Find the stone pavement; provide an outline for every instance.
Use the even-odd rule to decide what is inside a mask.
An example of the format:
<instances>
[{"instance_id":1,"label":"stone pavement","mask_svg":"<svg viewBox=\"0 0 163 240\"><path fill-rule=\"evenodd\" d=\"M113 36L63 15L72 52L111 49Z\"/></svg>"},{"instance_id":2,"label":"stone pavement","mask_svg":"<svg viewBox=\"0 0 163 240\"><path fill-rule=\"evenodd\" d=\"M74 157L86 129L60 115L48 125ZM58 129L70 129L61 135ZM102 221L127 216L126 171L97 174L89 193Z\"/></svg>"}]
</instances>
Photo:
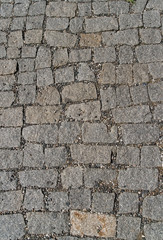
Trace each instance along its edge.
<instances>
[{"instance_id":1,"label":"stone pavement","mask_svg":"<svg viewBox=\"0 0 163 240\"><path fill-rule=\"evenodd\" d=\"M137 0L133 3L125 0L69 0L65 1L57 0L0 0L0 7L0 188L0 240L53 240L98 240L102 239L113 240L163 240L163 194L161 194L161 176L163 172L161 158L161 138L163 111L163 0Z\"/></svg>"}]
</instances>

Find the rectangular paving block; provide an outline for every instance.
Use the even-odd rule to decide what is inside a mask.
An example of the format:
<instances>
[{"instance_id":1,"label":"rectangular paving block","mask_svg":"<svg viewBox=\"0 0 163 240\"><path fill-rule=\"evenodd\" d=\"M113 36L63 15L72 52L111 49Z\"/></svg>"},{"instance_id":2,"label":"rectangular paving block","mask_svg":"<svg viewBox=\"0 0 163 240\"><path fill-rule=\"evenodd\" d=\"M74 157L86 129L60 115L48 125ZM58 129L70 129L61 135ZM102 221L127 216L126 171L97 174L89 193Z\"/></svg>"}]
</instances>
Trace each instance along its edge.
<instances>
[{"instance_id":1,"label":"rectangular paving block","mask_svg":"<svg viewBox=\"0 0 163 240\"><path fill-rule=\"evenodd\" d=\"M1 128L0 131L0 147L2 148L6 148L19 147L20 145L21 132L21 128Z\"/></svg>"},{"instance_id":2,"label":"rectangular paving block","mask_svg":"<svg viewBox=\"0 0 163 240\"><path fill-rule=\"evenodd\" d=\"M110 216L103 214L96 214L84 212L76 211L71 211L70 215L71 229L71 234L74 235L78 235L82 237L83 237L83 235L95 237L114 237L116 232L115 230L116 228L116 220L114 216Z\"/></svg>"}]
</instances>

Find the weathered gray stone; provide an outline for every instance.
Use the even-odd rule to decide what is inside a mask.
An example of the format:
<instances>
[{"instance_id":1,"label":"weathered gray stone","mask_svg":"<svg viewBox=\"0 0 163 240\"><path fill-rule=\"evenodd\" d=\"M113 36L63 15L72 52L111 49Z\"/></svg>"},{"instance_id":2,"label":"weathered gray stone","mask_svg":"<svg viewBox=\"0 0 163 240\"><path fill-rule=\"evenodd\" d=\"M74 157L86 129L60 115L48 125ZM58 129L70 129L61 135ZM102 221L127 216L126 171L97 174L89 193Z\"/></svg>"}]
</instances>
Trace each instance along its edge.
<instances>
[{"instance_id":1,"label":"weathered gray stone","mask_svg":"<svg viewBox=\"0 0 163 240\"><path fill-rule=\"evenodd\" d=\"M121 84L127 84L131 85L133 82L132 73L133 69L132 71L132 65L128 64L121 64L123 65L119 65L116 70L116 83Z\"/></svg>"},{"instance_id":2,"label":"weathered gray stone","mask_svg":"<svg viewBox=\"0 0 163 240\"><path fill-rule=\"evenodd\" d=\"M7 58L12 59L20 58L20 49L16 47L10 47L8 48L7 49Z\"/></svg>"},{"instance_id":3,"label":"weathered gray stone","mask_svg":"<svg viewBox=\"0 0 163 240\"><path fill-rule=\"evenodd\" d=\"M132 7L132 10L136 13L142 13L143 12L147 2L147 0L138 0L135 2L134 3Z\"/></svg>"},{"instance_id":4,"label":"weathered gray stone","mask_svg":"<svg viewBox=\"0 0 163 240\"><path fill-rule=\"evenodd\" d=\"M106 14L108 14L109 11L108 4L109 3L101 1L99 2L97 1L92 3L93 11L95 15Z\"/></svg>"},{"instance_id":5,"label":"weathered gray stone","mask_svg":"<svg viewBox=\"0 0 163 240\"><path fill-rule=\"evenodd\" d=\"M116 163L119 164L123 164L131 166L138 166L140 162L139 155L140 155L140 151L139 148L133 147L129 147L123 146L121 147L117 147L117 154Z\"/></svg>"},{"instance_id":6,"label":"weathered gray stone","mask_svg":"<svg viewBox=\"0 0 163 240\"><path fill-rule=\"evenodd\" d=\"M141 150L141 166L146 167L161 167L162 163L161 162L161 156L159 148L156 146L143 146Z\"/></svg>"},{"instance_id":7,"label":"weathered gray stone","mask_svg":"<svg viewBox=\"0 0 163 240\"><path fill-rule=\"evenodd\" d=\"M163 220L163 208L162 204L163 200L163 195L158 195L154 196L148 196L144 199L143 204L143 217L148 218L155 220Z\"/></svg>"},{"instance_id":8,"label":"weathered gray stone","mask_svg":"<svg viewBox=\"0 0 163 240\"><path fill-rule=\"evenodd\" d=\"M50 234L54 233L59 234L68 233L69 229L69 224L68 226L69 221L68 219L68 215L64 213L60 213L48 212L49 213L43 212L36 212L32 213L27 213L28 227L30 235L31 234Z\"/></svg>"},{"instance_id":9,"label":"weathered gray stone","mask_svg":"<svg viewBox=\"0 0 163 240\"><path fill-rule=\"evenodd\" d=\"M51 67L51 55L50 48L49 48L42 46L40 47L39 48L39 49L37 53L35 68L38 69L42 68Z\"/></svg>"},{"instance_id":10,"label":"weathered gray stone","mask_svg":"<svg viewBox=\"0 0 163 240\"><path fill-rule=\"evenodd\" d=\"M149 101L147 90L147 86L143 85L138 85L140 86L132 86L130 89L131 96L132 100L134 103L135 104L144 103Z\"/></svg>"},{"instance_id":11,"label":"weathered gray stone","mask_svg":"<svg viewBox=\"0 0 163 240\"><path fill-rule=\"evenodd\" d=\"M21 171L17 174L19 174L20 183L22 186L23 187L31 187L48 188L55 188L57 181L57 179L58 175L57 170L51 169L47 170L35 170Z\"/></svg>"},{"instance_id":12,"label":"weathered gray stone","mask_svg":"<svg viewBox=\"0 0 163 240\"><path fill-rule=\"evenodd\" d=\"M108 146L93 146L83 145L78 145L74 144L73 146L72 144L70 148L71 152L71 156L74 161L74 162L87 164L94 163L109 164L111 161L111 155L112 147Z\"/></svg>"},{"instance_id":13,"label":"weathered gray stone","mask_svg":"<svg viewBox=\"0 0 163 240\"><path fill-rule=\"evenodd\" d=\"M69 209L69 205L68 194L65 192L50 192L48 195L47 199L46 200L46 208L50 211L63 211L63 210L65 211Z\"/></svg>"},{"instance_id":14,"label":"weathered gray stone","mask_svg":"<svg viewBox=\"0 0 163 240\"><path fill-rule=\"evenodd\" d=\"M82 127L82 136L83 142L88 143L112 143L116 142L117 138L117 130L116 126L113 126L108 130L106 125L103 123L84 123Z\"/></svg>"},{"instance_id":15,"label":"weathered gray stone","mask_svg":"<svg viewBox=\"0 0 163 240\"><path fill-rule=\"evenodd\" d=\"M109 30L117 30L118 28L118 23L116 19L117 18L111 17L96 17L98 18L91 17L93 18L89 18L85 19L86 28L85 26L86 33L87 32L97 32Z\"/></svg>"},{"instance_id":16,"label":"weathered gray stone","mask_svg":"<svg viewBox=\"0 0 163 240\"><path fill-rule=\"evenodd\" d=\"M77 40L77 36L69 33L63 32L51 31L47 30L45 33L45 38L47 42L50 46L59 47L70 47L70 48L75 46Z\"/></svg>"},{"instance_id":17,"label":"weathered gray stone","mask_svg":"<svg viewBox=\"0 0 163 240\"><path fill-rule=\"evenodd\" d=\"M33 29L41 29L43 25L44 18L43 14L42 16L31 16L27 17L26 29L28 30Z\"/></svg>"},{"instance_id":18,"label":"weathered gray stone","mask_svg":"<svg viewBox=\"0 0 163 240\"><path fill-rule=\"evenodd\" d=\"M115 72L115 66L111 63L104 63L102 67L102 72L101 70L100 75L98 81L101 84L115 84L116 79Z\"/></svg>"},{"instance_id":19,"label":"weathered gray stone","mask_svg":"<svg viewBox=\"0 0 163 240\"><path fill-rule=\"evenodd\" d=\"M24 1L22 2L18 1L20 2L15 2L16 4L14 6L14 10L13 15L16 16L26 16L28 11L29 5L29 1L25 1L24 3Z\"/></svg>"},{"instance_id":20,"label":"weathered gray stone","mask_svg":"<svg viewBox=\"0 0 163 240\"><path fill-rule=\"evenodd\" d=\"M143 25L142 21L142 17L141 14L121 14L119 18L120 29L124 29L133 28L141 27Z\"/></svg>"},{"instance_id":21,"label":"weathered gray stone","mask_svg":"<svg viewBox=\"0 0 163 240\"><path fill-rule=\"evenodd\" d=\"M29 12L28 14L31 15L37 15L44 14L46 5L46 1L38 1L40 2L36 2L30 5Z\"/></svg>"},{"instance_id":22,"label":"weathered gray stone","mask_svg":"<svg viewBox=\"0 0 163 240\"><path fill-rule=\"evenodd\" d=\"M20 72L24 72L33 71L34 69L34 63L35 63L34 59L26 58L28 59L23 58L25 59L20 59L18 60L19 70Z\"/></svg>"},{"instance_id":23,"label":"weathered gray stone","mask_svg":"<svg viewBox=\"0 0 163 240\"><path fill-rule=\"evenodd\" d=\"M1 171L0 174L0 190L6 190L4 191L11 190L16 190L17 186L17 180L16 176L14 172L9 172Z\"/></svg>"},{"instance_id":24,"label":"weathered gray stone","mask_svg":"<svg viewBox=\"0 0 163 240\"><path fill-rule=\"evenodd\" d=\"M23 208L24 208L30 211L33 210L40 210L44 208L44 204L43 199L44 197L40 189L27 189L25 193L24 201L23 204Z\"/></svg>"},{"instance_id":25,"label":"weathered gray stone","mask_svg":"<svg viewBox=\"0 0 163 240\"><path fill-rule=\"evenodd\" d=\"M95 81L95 76L93 72L87 63L80 63L78 70L78 74L77 77L78 81Z\"/></svg>"},{"instance_id":26,"label":"weathered gray stone","mask_svg":"<svg viewBox=\"0 0 163 240\"><path fill-rule=\"evenodd\" d=\"M105 48L95 48L94 53L94 61L95 63L102 62L115 62L116 60L115 48L113 47L109 47Z\"/></svg>"},{"instance_id":27,"label":"weathered gray stone","mask_svg":"<svg viewBox=\"0 0 163 240\"><path fill-rule=\"evenodd\" d=\"M77 140L81 133L81 128L78 122L69 122L63 121L65 122L62 122L60 127L59 130L59 143L73 143Z\"/></svg>"},{"instance_id":28,"label":"weathered gray stone","mask_svg":"<svg viewBox=\"0 0 163 240\"><path fill-rule=\"evenodd\" d=\"M80 36L80 41L79 43L81 47L100 47L101 43L101 35L100 33L94 34L96 33L92 33L84 34L86 33L81 33Z\"/></svg>"},{"instance_id":29,"label":"weathered gray stone","mask_svg":"<svg viewBox=\"0 0 163 240\"><path fill-rule=\"evenodd\" d=\"M22 73L19 73L18 76L18 83L24 85L29 84L33 84L36 78L36 76L35 72L26 72Z\"/></svg>"},{"instance_id":30,"label":"weathered gray stone","mask_svg":"<svg viewBox=\"0 0 163 240\"><path fill-rule=\"evenodd\" d=\"M19 128L1 128L0 131L0 147L2 148L6 148L19 147L20 145L21 129Z\"/></svg>"},{"instance_id":31,"label":"weathered gray stone","mask_svg":"<svg viewBox=\"0 0 163 240\"><path fill-rule=\"evenodd\" d=\"M23 109L20 107L16 107L18 108L10 108L4 109L0 109L0 126L5 127L13 127L11 126L15 127L22 126L23 124Z\"/></svg>"},{"instance_id":32,"label":"weathered gray stone","mask_svg":"<svg viewBox=\"0 0 163 240\"><path fill-rule=\"evenodd\" d=\"M64 103L71 102L83 101L84 100L96 99L97 97L96 89L94 84L92 83L87 83L89 84L83 83L75 83L64 87L62 91L62 99Z\"/></svg>"},{"instance_id":33,"label":"weathered gray stone","mask_svg":"<svg viewBox=\"0 0 163 240\"><path fill-rule=\"evenodd\" d=\"M90 190L82 188L83 189L74 189L70 190L70 194L69 199L70 197L70 203L71 209L90 209L91 201L91 194Z\"/></svg>"},{"instance_id":34,"label":"weathered gray stone","mask_svg":"<svg viewBox=\"0 0 163 240\"><path fill-rule=\"evenodd\" d=\"M29 104L34 103L36 94L36 86L32 85L25 85L23 86L19 86L18 89L18 93L19 103L22 104Z\"/></svg>"},{"instance_id":35,"label":"weathered gray stone","mask_svg":"<svg viewBox=\"0 0 163 240\"><path fill-rule=\"evenodd\" d=\"M8 90L12 90L12 86L13 86L16 80L15 81L15 76L13 75L7 75L3 76L0 76L0 89L1 91ZM7 94L5 93L3 93L3 94ZM1 93L2 95L2 91Z\"/></svg>"},{"instance_id":36,"label":"weathered gray stone","mask_svg":"<svg viewBox=\"0 0 163 240\"><path fill-rule=\"evenodd\" d=\"M161 78L163 77L163 63L161 62L157 62L159 63L152 63L148 64L150 74L151 74L154 79Z\"/></svg>"},{"instance_id":37,"label":"weathered gray stone","mask_svg":"<svg viewBox=\"0 0 163 240\"><path fill-rule=\"evenodd\" d=\"M147 9L156 9L160 11L163 10L163 2L160 0L155 1L157 0L149 0L147 5Z\"/></svg>"},{"instance_id":38,"label":"weathered gray stone","mask_svg":"<svg viewBox=\"0 0 163 240\"><path fill-rule=\"evenodd\" d=\"M14 17L11 24L11 30L23 30L23 29L25 25L26 18L24 17Z\"/></svg>"},{"instance_id":39,"label":"weathered gray stone","mask_svg":"<svg viewBox=\"0 0 163 240\"><path fill-rule=\"evenodd\" d=\"M72 33L75 33L82 32L83 28L83 24L84 20L82 17L76 17L70 20L70 24L69 28Z\"/></svg>"},{"instance_id":40,"label":"weathered gray stone","mask_svg":"<svg viewBox=\"0 0 163 240\"><path fill-rule=\"evenodd\" d=\"M0 195L0 212L11 211L16 211L20 210L22 204L23 196L23 195L20 190L19 191L15 191L1 192Z\"/></svg>"},{"instance_id":41,"label":"weathered gray stone","mask_svg":"<svg viewBox=\"0 0 163 240\"><path fill-rule=\"evenodd\" d=\"M110 46L126 44L127 45L137 45L139 42L138 34L138 30L136 29L126 29L128 30L118 31L117 32L113 31L103 32L102 34L102 38L103 42L106 46Z\"/></svg>"},{"instance_id":42,"label":"weathered gray stone","mask_svg":"<svg viewBox=\"0 0 163 240\"><path fill-rule=\"evenodd\" d=\"M116 232L116 220L114 216L113 215L109 216L104 214L99 214L87 212L73 211L72 210L70 214L71 230L71 234L74 235L78 235L82 237L84 236L82 235L90 236L95 237L93 236L100 237L114 237Z\"/></svg>"},{"instance_id":43,"label":"weathered gray stone","mask_svg":"<svg viewBox=\"0 0 163 240\"><path fill-rule=\"evenodd\" d=\"M154 118L155 120L159 120L162 121L163 117L163 104L157 104L159 105L155 106L154 113Z\"/></svg>"},{"instance_id":44,"label":"weathered gray stone","mask_svg":"<svg viewBox=\"0 0 163 240\"><path fill-rule=\"evenodd\" d=\"M145 11L143 15L143 20L145 28L146 27L160 27L161 23L160 22L160 15L158 11L156 10L152 10L148 11Z\"/></svg>"},{"instance_id":45,"label":"weathered gray stone","mask_svg":"<svg viewBox=\"0 0 163 240\"><path fill-rule=\"evenodd\" d=\"M38 87L47 86L53 84L54 80L53 79L52 70L50 68L46 68L44 69L38 69L37 72L37 85Z\"/></svg>"},{"instance_id":46,"label":"weathered gray stone","mask_svg":"<svg viewBox=\"0 0 163 240\"><path fill-rule=\"evenodd\" d=\"M35 168L43 167L44 161L43 147L41 145L35 144L27 143L24 148L24 155L23 162L23 166L32 167L37 167Z\"/></svg>"},{"instance_id":47,"label":"weathered gray stone","mask_svg":"<svg viewBox=\"0 0 163 240\"><path fill-rule=\"evenodd\" d=\"M115 195L114 193L107 193L95 192L94 194L93 192L92 206L92 210L95 212L109 212L113 211Z\"/></svg>"},{"instance_id":48,"label":"weathered gray stone","mask_svg":"<svg viewBox=\"0 0 163 240\"><path fill-rule=\"evenodd\" d=\"M20 168L22 165L23 156L23 152L19 150L2 150L1 148L0 153L0 160L1 158L0 165L0 169Z\"/></svg>"},{"instance_id":49,"label":"weathered gray stone","mask_svg":"<svg viewBox=\"0 0 163 240\"><path fill-rule=\"evenodd\" d=\"M60 83L73 82L74 80L74 71L73 67L66 67L64 68L60 69L62 68L60 68L55 71L55 83Z\"/></svg>"},{"instance_id":50,"label":"weathered gray stone","mask_svg":"<svg viewBox=\"0 0 163 240\"><path fill-rule=\"evenodd\" d=\"M149 107L150 106L144 105L140 106L130 107L125 108L121 108L113 109L112 112L114 120L117 123L135 123L146 122L150 122L152 117Z\"/></svg>"},{"instance_id":51,"label":"weathered gray stone","mask_svg":"<svg viewBox=\"0 0 163 240\"><path fill-rule=\"evenodd\" d=\"M60 104L60 96L58 91L55 87L51 86L47 86L49 87L45 87L41 89L40 90L37 95L37 97L36 102L43 106L50 105Z\"/></svg>"},{"instance_id":52,"label":"weathered gray stone","mask_svg":"<svg viewBox=\"0 0 163 240\"><path fill-rule=\"evenodd\" d=\"M109 87L106 89L102 89L101 88L100 93L102 104L102 110L104 110L105 111L110 109L116 107L116 95L115 88L113 87Z\"/></svg>"},{"instance_id":53,"label":"weathered gray stone","mask_svg":"<svg viewBox=\"0 0 163 240\"><path fill-rule=\"evenodd\" d=\"M118 178L118 183L119 187L123 189L138 190L155 190L153 189L157 188L158 182L158 172L156 169L140 168L129 168L126 170L120 170Z\"/></svg>"},{"instance_id":54,"label":"weathered gray stone","mask_svg":"<svg viewBox=\"0 0 163 240\"><path fill-rule=\"evenodd\" d=\"M101 113L100 110L100 103L101 102L97 101L90 102L77 104L70 105L65 112L65 115L69 118L73 118L71 119L86 121L91 120L100 120Z\"/></svg>"},{"instance_id":55,"label":"weathered gray stone","mask_svg":"<svg viewBox=\"0 0 163 240\"><path fill-rule=\"evenodd\" d=\"M126 85L122 85L116 88L116 100L117 104L119 107L123 107L127 106L131 104L131 98L129 90L129 87Z\"/></svg>"},{"instance_id":56,"label":"weathered gray stone","mask_svg":"<svg viewBox=\"0 0 163 240\"><path fill-rule=\"evenodd\" d=\"M0 58L2 58L6 57L6 50L4 46L0 46Z\"/></svg>"},{"instance_id":57,"label":"weathered gray stone","mask_svg":"<svg viewBox=\"0 0 163 240\"><path fill-rule=\"evenodd\" d=\"M109 3L110 13L113 14L119 15L121 14L128 13L129 11L129 3L128 3L125 1L112 1L110 2Z\"/></svg>"},{"instance_id":58,"label":"weathered gray stone","mask_svg":"<svg viewBox=\"0 0 163 240\"><path fill-rule=\"evenodd\" d=\"M7 34L7 33L0 31L0 43L6 43L7 41L7 36L6 38ZM0 23L1 25L1 21ZM0 25L0 27L1 27L1 26Z\"/></svg>"},{"instance_id":59,"label":"weathered gray stone","mask_svg":"<svg viewBox=\"0 0 163 240\"><path fill-rule=\"evenodd\" d=\"M47 144L56 144L58 140L58 127L55 125L44 125L42 126L38 125L34 125L32 126L28 126L24 128L23 127L23 132L22 132L24 139L30 142L37 142L41 143L43 142Z\"/></svg>"},{"instance_id":60,"label":"weathered gray stone","mask_svg":"<svg viewBox=\"0 0 163 240\"><path fill-rule=\"evenodd\" d=\"M80 50L73 49L75 50L71 50L69 56L69 61L72 62L83 62L91 60L91 49L78 49Z\"/></svg>"},{"instance_id":61,"label":"weathered gray stone","mask_svg":"<svg viewBox=\"0 0 163 240\"><path fill-rule=\"evenodd\" d=\"M119 213L133 213L138 212L138 206L139 202L138 195L137 193L133 193L123 192L125 193L121 193L119 197Z\"/></svg>"},{"instance_id":62,"label":"weathered gray stone","mask_svg":"<svg viewBox=\"0 0 163 240\"><path fill-rule=\"evenodd\" d=\"M101 183L105 185L103 186L110 186L110 187L114 185L114 181L116 180L117 175L115 170L109 169L101 169L93 168L89 168L85 170L84 175L84 182L86 187L91 188L95 187L96 186Z\"/></svg>"},{"instance_id":63,"label":"weathered gray stone","mask_svg":"<svg viewBox=\"0 0 163 240\"><path fill-rule=\"evenodd\" d=\"M157 29L148 28L146 29L140 29L140 33L141 39L142 42L148 44L156 43L160 43L161 41L161 34L159 30Z\"/></svg>"},{"instance_id":64,"label":"weathered gray stone","mask_svg":"<svg viewBox=\"0 0 163 240\"><path fill-rule=\"evenodd\" d=\"M31 124L36 124L53 123L58 122L60 118L61 113L61 109L60 106L28 106L25 113L26 115L26 123Z\"/></svg>"},{"instance_id":65,"label":"weathered gray stone","mask_svg":"<svg viewBox=\"0 0 163 240\"><path fill-rule=\"evenodd\" d=\"M150 83L148 86L149 96L152 102L163 101L163 82L159 82L157 83Z\"/></svg>"},{"instance_id":66,"label":"weathered gray stone","mask_svg":"<svg viewBox=\"0 0 163 240\"><path fill-rule=\"evenodd\" d=\"M78 8L79 14L78 12L79 16L91 16L92 12L91 14L91 3L85 2L87 3L78 3Z\"/></svg>"},{"instance_id":67,"label":"weathered gray stone","mask_svg":"<svg viewBox=\"0 0 163 240\"><path fill-rule=\"evenodd\" d=\"M80 167L68 167L64 169L61 174L61 179L63 188L68 189L69 187L73 188L77 188L81 186L83 183L83 175L82 168Z\"/></svg>"},{"instance_id":68,"label":"weathered gray stone","mask_svg":"<svg viewBox=\"0 0 163 240\"><path fill-rule=\"evenodd\" d=\"M56 49L53 54L53 63L54 67L58 67L64 65L66 65L68 61L68 56L67 49L65 48L61 49Z\"/></svg>"},{"instance_id":69,"label":"weathered gray stone","mask_svg":"<svg viewBox=\"0 0 163 240\"><path fill-rule=\"evenodd\" d=\"M50 2L47 6L46 11L46 15L52 17L52 16L57 17L69 17L71 18L75 16L75 12L77 7L76 3L62 2Z\"/></svg>"},{"instance_id":70,"label":"weathered gray stone","mask_svg":"<svg viewBox=\"0 0 163 240\"><path fill-rule=\"evenodd\" d=\"M0 60L0 75L3 75L12 74L16 72L16 67L17 63L16 60Z\"/></svg>"},{"instance_id":71,"label":"weathered gray stone","mask_svg":"<svg viewBox=\"0 0 163 240\"><path fill-rule=\"evenodd\" d=\"M161 222L157 222L155 223L145 224L144 227L144 232L146 239L151 240L160 240L162 239L163 231L163 223Z\"/></svg>"},{"instance_id":72,"label":"weathered gray stone","mask_svg":"<svg viewBox=\"0 0 163 240\"><path fill-rule=\"evenodd\" d=\"M13 91L4 92L6 91L2 92L0 92L0 107L10 107L13 103L15 101L15 97Z\"/></svg>"},{"instance_id":73,"label":"weathered gray stone","mask_svg":"<svg viewBox=\"0 0 163 240\"><path fill-rule=\"evenodd\" d=\"M126 64L126 63L128 64L133 62L133 52L131 46L120 46L119 53L119 58L120 64Z\"/></svg>"},{"instance_id":74,"label":"weathered gray stone","mask_svg":"<svg viewBox=\"0 0 163 240\"><path fill-rule=\"evenodd\" d=\"M35 58L36 56L36 47L32 46L34 47L29 46L25 46L23 47L22 48L22 58Z\"/></svg>"},{"instance_id":75,"label":"weathered gray stone","mask_svg":"<svg viewBox=\"0 0 163 240\"><path fill-rule=\"evenodd\" d=\"M122 216L118 218L118 225L117 234L118 238L126 239L130 240L134 240L138 238L140 231L140 229L141 219L137 217L130 217Z\"/></svg>"},{"instance_id":76,"label":"weathered gray stone","mask_svg":"<svg viewBox=\"0 0 163 240\"><path fill-rule=\"evenodd\" d=\"M11 240L19 239L25 235L25 225L23 215L19 214L15 214L11 215L0 215L0 235L1 239L6 240L10 239Z\"/></svg>"},{"instance_id":77,"label":"weathered gray stone","mask_svg":"<svg viewBox=\"0 0 163 240\"><path fill-rule=\"evenodd\" d=\"M33 44L31 43L36 44L41 43L42 37L42 30L29 30L25 32L25 43L28 44Z\"/></svg>"},{"instance_id":78,"label":"weathered gray stone","mask_svg":"<svg viewBox=\"0 0 163 240\"><path fill-rule=\"evenodd\" d=\"M54 148L46 148L45 151L45 165L48 167L59 167L64 165L65 163L66 165L67 157L67 151L65 147L58 147Z\"/></svg>"},{"instance_id":79,"label":"weathered gray stone","mask_svg":"<svg viewBox=\"0 0 163 240\"><path fill-rule=\"evenodd\" d=\"M127 125L123 125L122 128L122 134L123 140L125 144L134 144L143 143L154 142L158 140L159 136L159 130L157 125L149 124L129 124Z\"/></svg>"},{"instance_id":80,"label":"weathered gray stone","mask_svg":"<svg viewBox=\"0 0 163 240\"><path fill-rule=\"evenodd\" d=\"M67 28L69 24L69 19L67 18L47 18L46 29L49 30L58 30L56 31L60 30L64 30L67 29Z\"/></svg>"},{"instance_id":81,"label":"weathered gray stone","mask_svg":"<svg viewBox=\"0 0 163 240\"><path fill-rule=\"evenodd\" d=\"M149 72L147 64L143 64L135 63L133 66L133 73L134 83L138 84L136 83L148 82L149 80L149 76L148 74Z\"/></svg>"},{"instance_id":82,"label":"weathered gray stone","mask_svg":"<svg viewBox=\"0 0 163 240\"><path fill-rule=\"evenodd\" d=\"M2 4L4 3L1 4L0 13L1 17L10 17L12 13L13 8L13 4L6 4L8 3L4 4L6 3Z\"/></svg>"},{"instance_id":83,"label":"weathered gray stone","mask_svg":"<svg viewBox=\"0 0 163 240\"><path fill-rule=\"evenodd\" d=\"M156 62L163 61L163 46L158 44L159 45L144 45L136 47L136 54L139 62L142 63Z\"/></svg>"}]
</instances>

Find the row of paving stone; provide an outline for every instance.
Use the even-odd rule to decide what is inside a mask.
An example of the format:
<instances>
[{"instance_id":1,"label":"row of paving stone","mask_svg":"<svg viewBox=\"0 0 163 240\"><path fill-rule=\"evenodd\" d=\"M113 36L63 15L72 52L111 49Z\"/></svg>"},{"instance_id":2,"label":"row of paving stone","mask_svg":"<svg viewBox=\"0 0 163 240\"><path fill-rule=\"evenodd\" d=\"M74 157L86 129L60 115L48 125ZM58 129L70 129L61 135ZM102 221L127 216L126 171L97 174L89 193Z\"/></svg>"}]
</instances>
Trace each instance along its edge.
<instances>
[{"instance_id":1,"label":"row of paving stone","mask_svg":"<svg viewBox=\"0 0 163 240\"><path fill-rule=\"evenodd\" d=\"M56 0L0 0L0 7L0 188L0 240L44 240L83 240L111 239L118 240L162 240L163 232L162 184L161 137L163 113L162 109L163 91L163 47L162 43L163 27L163 0L136 0L135 4L120 0L70 0L66 1Z\"/></svg>"}]
</instances>

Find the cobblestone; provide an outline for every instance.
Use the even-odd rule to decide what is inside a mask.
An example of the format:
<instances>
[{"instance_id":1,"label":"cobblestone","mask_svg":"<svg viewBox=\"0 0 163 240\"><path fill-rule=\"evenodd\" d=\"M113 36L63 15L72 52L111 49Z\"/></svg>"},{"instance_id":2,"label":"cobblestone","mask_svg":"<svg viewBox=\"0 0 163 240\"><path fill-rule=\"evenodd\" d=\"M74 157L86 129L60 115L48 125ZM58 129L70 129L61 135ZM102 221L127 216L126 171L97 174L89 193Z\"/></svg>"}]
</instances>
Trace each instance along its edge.
<instances>
[{"instance_id":1,"label":"cobblestone","mask_svg":"<svg viewBox=\"0 0 163 240\"><path fill-rule=\"evenodd\" d=\"M163 30L163 0L66 0L1 0L0 9L0 240L46 240L98 240L102 239L127 240L162 240L162 195L161 190L162 158L162 126L163 112L162 108L163 48L162 44Z\"/></svg>"}]
</instances>

